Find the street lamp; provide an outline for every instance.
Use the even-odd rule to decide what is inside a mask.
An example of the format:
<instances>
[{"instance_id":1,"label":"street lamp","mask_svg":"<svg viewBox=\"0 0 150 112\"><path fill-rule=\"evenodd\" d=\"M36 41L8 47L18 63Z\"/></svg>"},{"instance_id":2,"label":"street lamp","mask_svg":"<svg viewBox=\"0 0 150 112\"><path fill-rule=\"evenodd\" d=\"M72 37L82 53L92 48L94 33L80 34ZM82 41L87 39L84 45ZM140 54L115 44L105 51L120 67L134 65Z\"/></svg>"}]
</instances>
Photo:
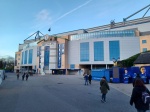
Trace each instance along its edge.
<instances>
[{"instance_id":1,"label":"street lamp","mask_svg":"<svg viewBox=\"0 0 150 112\"><path fill-rule=\"evenodd\" d=\"M119 56L116 60L116 58L112 58L112 60L114 64L114 66L117 66L117 62L121 59L120 58Z\"/></svg>"}]
</instances>

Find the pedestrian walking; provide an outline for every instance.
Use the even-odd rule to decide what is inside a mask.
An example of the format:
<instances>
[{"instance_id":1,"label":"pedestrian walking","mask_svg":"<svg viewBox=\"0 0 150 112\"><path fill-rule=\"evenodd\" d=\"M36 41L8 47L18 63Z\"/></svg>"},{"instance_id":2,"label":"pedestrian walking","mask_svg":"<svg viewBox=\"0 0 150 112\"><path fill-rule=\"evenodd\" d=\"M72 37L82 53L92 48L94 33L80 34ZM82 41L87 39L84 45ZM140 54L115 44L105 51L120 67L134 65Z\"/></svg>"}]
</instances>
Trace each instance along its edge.
<instances>
[{"instance_id":1,"label":"pedestrian walking","mask_svg":"<svg viewBox=\"0 0 150 112\"><path fill-rule=\"evenodd\" d=\"M138 79L135 80L135 84L133 90L132 89L132 94L130 100L130 105L132 106L134 102L135 107L137 110L137 112L147 112L145 111L149 110L149 103L144 103L144 101L142 99L142 92L146 92L145 91L150 95L150 92L149 91L144 84L142 80L138 78Z\"/></svg>"},{"instance_id":2,"label":"pedestrian walking","mask_svg":"<svg viewBox=\"0 0 150 112\"><path fill-rule=\"evenodd\" d=\"M17 71L17 80L19 80L19 71Z\"/></svg>"},{"instance_id":3,"label":"pedestrian walking","mask_svg":"<svg viewBox=\"0 0 150 112\"><path fill-rule=\"evenodd\" d=\"M29 75L30 74L26 73L26 82L28 79Z\"/></svg>"},{"instance_id":4,"label":"pedestrian walking","mask_svg":"<svg viewBox=\"0 0 150 112\"><path fill-rule=\"evenodd\" d=\"M22 76L22 80L24 80L25 76L25 71Z\"/></svg>"},{"instance_id":5,"label":"pedestrian walking","mask_svg":"<svg viewBox=\"0 0 150 112\"><path fill-rule=\"evenodd\" d=\"M85 85L88 85L88 75L86 74L84 74Z\"/></svg>"},{"instance_id":6,"label":"pedestrian walking","mask_svg":"<svg viewBox=\"0 0 150 112\"><path fill-rule=\"evenodd\" d=\"M89 83L90 85L91 83L92 77L90 73L88 77Z\"/></svg>"},{"instance_id":7,"label":"pedestrian walking","mask_svg":"<svg viewBox=\"0 0 150 112\"><path fill-rule=\"evenodd\" d=\"M102 95L101 99L102 97L101 101L102 103L106 103L106 95L108 91L109 89L110 91L110 89L105 76L103 76L100 82L100 90L102 94Z\"/></svg>"}]
</instances>

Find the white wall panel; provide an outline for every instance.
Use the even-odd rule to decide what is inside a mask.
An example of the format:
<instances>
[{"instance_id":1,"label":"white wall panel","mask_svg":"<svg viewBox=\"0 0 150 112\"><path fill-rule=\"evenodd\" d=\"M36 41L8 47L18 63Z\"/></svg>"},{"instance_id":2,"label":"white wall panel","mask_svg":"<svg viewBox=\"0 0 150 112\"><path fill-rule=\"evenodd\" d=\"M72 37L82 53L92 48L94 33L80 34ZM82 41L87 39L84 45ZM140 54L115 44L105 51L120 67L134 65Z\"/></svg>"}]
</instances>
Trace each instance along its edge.
<instances>
[{"instance_id":1,"label":"white wall panel","mask_svg":"<svg viewBox=\"0 0 150 112\"><path fill-rule=\"evenodd\" d=\"M50 62L56 62L56 57L50 57Z\"/></svg>"},{"instance_id":2,"label":"white wall panel","mask_svg":"<svg viewBox=\"0 0 150 112\"><path fill-rule=\"evenodd\" d=\"M56 55L57 51L56 53L56 50L50 50L50 55Z\"/></svg>"},{"instance_id":3,"label":"white wall panel","mask_svg":"<svg viewBox=\"0 0 150 112\"><path fill-rule=\"evenodd\" d=\"M49 70L52 69L56 69L56 64L50 64L49 66Z\"/></svg>"}]
</instances>

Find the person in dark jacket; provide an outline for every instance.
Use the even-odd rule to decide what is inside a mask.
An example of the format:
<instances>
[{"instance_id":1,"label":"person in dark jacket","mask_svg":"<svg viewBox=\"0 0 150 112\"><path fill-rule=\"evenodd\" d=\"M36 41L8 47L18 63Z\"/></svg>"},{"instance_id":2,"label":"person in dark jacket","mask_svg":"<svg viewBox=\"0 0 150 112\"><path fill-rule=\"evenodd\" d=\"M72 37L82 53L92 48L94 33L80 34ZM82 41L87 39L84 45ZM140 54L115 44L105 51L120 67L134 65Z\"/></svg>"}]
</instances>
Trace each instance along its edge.
<instances>
[{"instance_id":1,"label":"person in dark jacket","mask_svg":"<svg viewBox=\"0 0 150 112\"><path fill-rule=\"evenodd\" d=\"M89 80L89 84L91 84L92 77L90 73L88 79Z\"/></svg>"},{"instance_id":2,"label":"person in dark jacket","mask_svg":"<svg viewBox=\"0 0 150 112\"><path fill-rule=\"evenodd\" d=\"M17 81L19 78L19 71L17 71Z\"/></svg>"},{"instance_id":3,"label":"person in dark jacket","mask_svg":"<svg viewBox=\"0 0 150 112\"><path fill-rule=\"evenodd\" d=\"M102 95L102 97L101 102L104 103L106 102L106 95L108 91L109 90L110 90L109 86L106 80L106 78L107 77L103 76L100 82L100 88Z\"/></svg>"},{"instance_id":4,"label":"person in dark jacket","mask_svg":"<svg viewBox=\"0 0 150 112\"><path fill-rule=\"evenodd\" d=\"M22 80L24 80L25 75L25 71L22 76Z\"/></svg>"},{"instance_id":5,"label":"person in dark jacket","mask_svg":"<svg viewBox=\"0 0 150 112\"><path fill-rule=\"evenodd\" d=\"M84 76L85 81L85 85L88 85L88 75L86 73Z\"/></svg>"},{"instance_id":6,"label":"person in dark jacket","mask_svg":"<svg viewBox=\"0 0 150 112\"><path fill-rule=\"evenodd\" d=\"M131 98L130 101L130 105L132 106L134 102L135 107L137 110L137 112L146 112L146 110L149 110L149 104L147 103L145 104L142 100L142 92L146 91L150 94L149 90L147 89L142 80L138 78L138 79L135 80L135 84L133 89L132 92Z\"/></svg>"},{"instance_id":7,"label":"person in dark jacket","mask_svg":"<svg viewBox=\"0 0 150 112\"><path fill-rule=\"evenodd\" d=\"M27 81L29 76L28 71L26 74L26 81Z\"/></svg>"}]
</instances>

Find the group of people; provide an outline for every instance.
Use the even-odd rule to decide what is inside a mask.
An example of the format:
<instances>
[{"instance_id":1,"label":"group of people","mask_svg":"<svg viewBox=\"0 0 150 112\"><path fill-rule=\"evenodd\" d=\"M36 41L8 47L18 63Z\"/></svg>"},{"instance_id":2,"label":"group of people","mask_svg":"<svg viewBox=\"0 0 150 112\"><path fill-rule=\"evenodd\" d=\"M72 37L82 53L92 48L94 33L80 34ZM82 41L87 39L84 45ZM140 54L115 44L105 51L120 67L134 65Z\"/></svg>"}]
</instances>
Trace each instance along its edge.
<instances>
[{"instance_id":1,"label":"group of people","mask_svg":"<svg viewBox=\"0 0 150 112\"><path fill-rule=\"evenodd\" d=\"M150 102L144 102L143 99L144 101L143 96L143 92L145 92L149 95L148 97L150 97L150 92L146 86L145 87L144 80L139 76L141 75L137 75L133 82L133 87L132 94L130 100L130 104L132 107L133 103L137 111L138 112L145 112L150 109L149 107L150 103ZM102 94L101 99L102 97L101 101L102 103L106 103L106 95L108 91L109 90L110 90L108 83L105 76L103 76L100 81L100 90ZM144 97L146 98L148 96Z\"/></svg>"},{"instance_id":2,"label":"group of people","mask_svg":"<svg viewBox=\"0 0 150 112\"><path fill-rule=\"evenodd\" d=\"M24 72L22 75L22 79L23 81L26 77L26 81L27 81L29 76L28 72ZM17 80L19 80L19 72L17 72Z\"/></svg>"},{"instance_id":3,"label":"group of people","mask_svg":"<svg viewBox=\"0 0 150 112\"><path fill-rule=\"evenodd\" d=\"M147 96L150 97L150 91L148 89L145 85L145 79L143 78L144 74L143 76L144 72L143 73L144 69L142 66L140 69L141 70L141 74L137 74L133 81L133 88L130 100L130 104L132 107L133 103L137 111L138 112L145 112L150 109L149 106L150 105L150 101L149 101L149 102L144 102L143 99L143 92L145 92L149 95ZM102 103L106 103L106 95L108 92L109 89L110 91L109 85L107 81L105 76L103 76L100 81L100 91L102 95L101 97L101 101ZM84 74L85 84L86 85L88 85L88 81L91 85L91 81L92 77L90 73L90 75L86 74ZM128 71L124 72L127 73L127 72ZM149 97L149 100L150 100L150 99Z\"/></svg>"},{"instance_id":4,"label":"group of people","mask_svg":"<svg viewBox=\"0 0 150 112\"><path fill-rule=\"evenodd\" d=\"M85 81L85 85L88 85L88 83L91 84L92 77L91 74L88 74L84 73L84 76L83 74Z\"/></svg>"},{"instance_id":5,"label":"group of people","mask_svg":"<svg viewBox=\"0 0 150 112\"><path fill-rule=\"evenodd\" d=\"M102 95L101 99L102 97L101 101L102 103L106 103L106 95L108 91L109 90L110 90L108 83L105 76L103 76L100 81L100 90L102 94ZM85 85L88 85L88 83L91 84L92 77L90 73L89 75L84 73L83 75L85 80Z\"/></svg>"}]
</instances>

